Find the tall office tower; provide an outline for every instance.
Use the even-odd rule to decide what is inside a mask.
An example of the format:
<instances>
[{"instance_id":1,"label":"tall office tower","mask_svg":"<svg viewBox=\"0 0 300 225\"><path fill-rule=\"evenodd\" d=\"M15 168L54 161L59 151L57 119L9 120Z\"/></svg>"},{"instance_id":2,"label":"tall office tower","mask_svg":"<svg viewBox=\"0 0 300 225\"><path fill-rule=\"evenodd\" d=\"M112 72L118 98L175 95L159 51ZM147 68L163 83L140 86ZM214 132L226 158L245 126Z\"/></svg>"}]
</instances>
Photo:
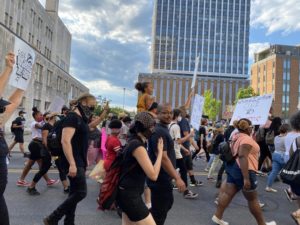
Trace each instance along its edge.
<instances>
[{"instance_id":1,"label":"tall office tower","mask_svg":"<svg viewBox=\"0 0 300 225\"><path fill-rule=\"evenodd\" d=\"M195 62L195 57L200 55L200 61L199 70L201 74L212 76L237 77L247 77L248 71L248 60L250 0L156 0L153 19L153 37L152 60L152 72L184 73L188 74L194 72Z\"/></svg>"},{"instance_id":2,"label":"tall office tower","mask_svg":"<svg viewBox=\"0 0 300 225\"><path fill-rule=\"evenodd\" d=\"M191 77L195 68L195 57L200 56L198 72L199 83L196 87L196 91L201 94L210 88L213 92L215 97L222 101L222 110L225 109L225 105L234 103L236 91L241 87L249 86L248 75L249 24L250 16L250 0L156 0L154 4L153 23L153 31L151 65L151 74L141 74L139 80L152 80L156 79L166 80L183 79L182 84L166 93L166 96L177 95L172 91L186 93L188 86L186 83ZM158 101L168 101L161 93L166 90L160 90ZM155 87L156 91L161 87ZM184 94L183 99L187 98Z\"/></svg>"}]
</instances>

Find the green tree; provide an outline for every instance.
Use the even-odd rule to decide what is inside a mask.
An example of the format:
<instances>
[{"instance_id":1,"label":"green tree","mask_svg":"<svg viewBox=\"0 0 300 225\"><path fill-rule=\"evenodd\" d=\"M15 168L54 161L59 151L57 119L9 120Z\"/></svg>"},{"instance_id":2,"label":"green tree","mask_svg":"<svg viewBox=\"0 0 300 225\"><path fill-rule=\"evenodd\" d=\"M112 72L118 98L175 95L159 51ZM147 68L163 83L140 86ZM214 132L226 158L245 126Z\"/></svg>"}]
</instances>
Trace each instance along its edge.
<instances>
[{"instance_id":1,"label":"green tree","mask_svg":"<svg viewBox=\"0 0 300 225\"><path fill-rule=\"evenodd\" d=\"M204 107L203 111L205 115L206 115L211 119L215 120L220 111L221 103L221 101L214 98L213 95L212 91L208 90L204 92Z\"/></svg>"},{"instance_id":2,"label":"green tree","mask_svg":"<svg viewBox=\"0 0 300 225\"><path fill-rule=\"evenodd\" d=\"M238 100L246 98L255 97L253 96L258 96L258 95L250 85L249 87L245 88L240 88L238 92L237 93L236 97L235 104L239 101Z\"/></svg>"}]
</instances>

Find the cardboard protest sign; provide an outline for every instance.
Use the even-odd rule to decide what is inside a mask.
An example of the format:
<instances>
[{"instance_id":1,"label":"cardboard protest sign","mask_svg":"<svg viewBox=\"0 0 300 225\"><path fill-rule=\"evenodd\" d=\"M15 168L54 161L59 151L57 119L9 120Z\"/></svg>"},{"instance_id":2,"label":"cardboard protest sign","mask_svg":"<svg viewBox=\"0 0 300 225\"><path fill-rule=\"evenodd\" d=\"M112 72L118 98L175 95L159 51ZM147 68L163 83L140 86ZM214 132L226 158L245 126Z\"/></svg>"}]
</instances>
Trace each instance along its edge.
<instances>
[{"instance_id":1,"label":"cardboard protest sign","mask_svg":"<svg viewBox=\"0 0 300 225\"><path fill-rule=\"evenodd\" d=\"M32 70L35 60L36 54L35 56L35 51L27 44L23 41L16 37L15 36L15 40L14 53L16 57L16 62L14 66L13 71L10 77L9 84L17 88L24 90L26 90L30 81L31 76L32 74Z\"/></svg>"},{"instance_id":2,"label":"cardboard protest sign","mask_svg":"<svg viewBox=\"0 0 300 225\"><path fill-rule=\"evenodd\" d=\"M224 119L228 119L232 118L235 107L234 105L226 105L225 110L223 113L222 118Z\"/></svg>"},{"instance_id":3,"label":"cardboard protest sign","mask_svg":"<svg viewBox=\"0 0 300 225\"><path fill-rule=\"evenodd\" d=\"M271 94L267 94L269 95L266 95L255 97L244 99L239 100L235 108L231 121L231 125L232 125L234 120L239 120L243 118L245 118L249 119L252 123L252 125L262 125L266 123L272 103L273 99L273 95Z\"/></svg>"},{"instance_id":4,"label":"cardboard protest sign","mask_svg":"<svg viewBox=\"0 0 300 225\"><path fill-rule=\"evenodd\" d=\"M195 87L197 75L199 63L200 57L199 55L196 59L195 64L195 66L193 78L191 86L191 90L192 89Z\"/></svg>"},{"instance_id":5,"label":"cardboard protest sign","mask_svg":"<svg viewBox=\"0 0 300 225\"><path fill-rule=\"evenodd\" d=\"M191 124L193 127L193 128L198 130L200 126L201 122L201 120L203 112L204 101L204 97L200 96L201 95L196 94L194 98L194 103L192 109L191 120Z\"/></svg>"},{"instance_id":6,"label":"cardboard protest sign","mask_svg":"<svg viewBox=\"0 0 300 225\"><path fill-rule=\"evenodd\" d=\"M48 110L46 111L52 112L56 112L60 113L62 108L65 104L65 103L64 99L60 98L62 97L56 96L49 106Z\"/></svg>"}]
</instances>

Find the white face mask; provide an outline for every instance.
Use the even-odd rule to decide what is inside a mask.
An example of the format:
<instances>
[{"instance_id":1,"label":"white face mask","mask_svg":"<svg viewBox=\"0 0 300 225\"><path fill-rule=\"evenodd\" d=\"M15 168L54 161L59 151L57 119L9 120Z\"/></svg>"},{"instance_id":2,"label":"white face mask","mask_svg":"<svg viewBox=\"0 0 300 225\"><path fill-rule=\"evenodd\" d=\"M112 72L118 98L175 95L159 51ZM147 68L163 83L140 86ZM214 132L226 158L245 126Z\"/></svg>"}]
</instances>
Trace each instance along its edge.
<instances>
[{"instance_id":1,"label":"white face mask","mask_svg":"<svg viewBox=\"0 0 300 225\"><path fill-rule=\"evenodd\" d=\"M177 120L179 123L182 119L182 117L180 115Z\"/></svg>"}]
</instances>

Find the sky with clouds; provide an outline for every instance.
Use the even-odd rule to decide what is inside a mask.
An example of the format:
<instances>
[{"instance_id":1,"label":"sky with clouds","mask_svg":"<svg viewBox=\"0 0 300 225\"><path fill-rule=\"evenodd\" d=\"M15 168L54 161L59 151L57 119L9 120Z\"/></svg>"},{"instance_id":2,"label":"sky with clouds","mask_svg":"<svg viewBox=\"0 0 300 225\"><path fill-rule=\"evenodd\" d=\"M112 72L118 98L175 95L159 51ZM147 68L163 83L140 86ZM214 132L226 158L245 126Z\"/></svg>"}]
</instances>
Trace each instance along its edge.
<instances>
[{"instance_id":1,"label":"sky with clouds","mask_svg":"<svg viewBox=\"0 0 300 225\"><path fill-rule=\"evenodd\" d=\"M73 39L72 46L71 69L71 74L77 78L90 88L91 93L109 98L113 105L122 106L124 89L126 87L125 96L125 108L129 110L134 108L136 104L137 94L134 88L134 84L137 78L139 72L149 72L150 68L151 35L152 27L153 0L102 0L98 1L92 0L60 0L59 15L62 19L72 34ZM249 60L252 61L254 52L261 50L273 43L295 45L300 43L300 21L299 17L300 7L300 0L251 0L251 10ZM46 0L39 0L44 5Z\"/></svg>"}]
</instances>

